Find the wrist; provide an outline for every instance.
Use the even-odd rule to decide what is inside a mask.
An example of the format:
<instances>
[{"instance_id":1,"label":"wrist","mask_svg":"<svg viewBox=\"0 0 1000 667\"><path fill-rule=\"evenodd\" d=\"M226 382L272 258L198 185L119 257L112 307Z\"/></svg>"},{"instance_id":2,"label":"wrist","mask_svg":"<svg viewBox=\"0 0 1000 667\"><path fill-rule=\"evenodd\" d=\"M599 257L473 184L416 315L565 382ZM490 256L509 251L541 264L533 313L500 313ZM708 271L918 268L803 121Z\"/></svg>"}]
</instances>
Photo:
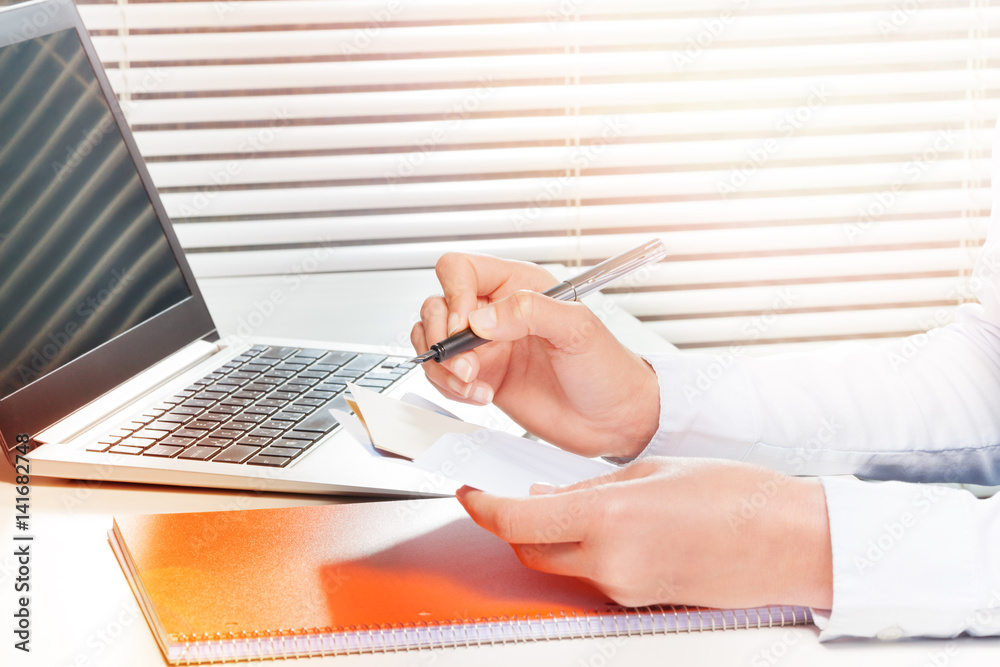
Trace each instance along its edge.
<instances>
[{"instance_id":1,"label":"wrist","mask_svg":"<svg viewBox=\"0 0 1000 667\"><path fill-rule=\"evenodd\" d=\"M778 539L789 576L784 582L783 598L793 603L823 609L831 609L833 596L832 553L829 523L825 495L822 485L818 478L790 478L787 517L791 524L781 528L784 539Z\"/></svg>"},{"instance_id":2,"label":"wrist","mask_svg":"<svg viewBox=\"0 0 1000 667\"><path fill-rule=\"evenodd\" d=\"M639 367L638 382L631 397L632 413L627 421L628 427L624 432L625 436L619 456L634 458L641 454L654 437L659 429L660 413L660 399L658 378L651 364L645 359L635 355Z\"/></svg>"}]
</instances>

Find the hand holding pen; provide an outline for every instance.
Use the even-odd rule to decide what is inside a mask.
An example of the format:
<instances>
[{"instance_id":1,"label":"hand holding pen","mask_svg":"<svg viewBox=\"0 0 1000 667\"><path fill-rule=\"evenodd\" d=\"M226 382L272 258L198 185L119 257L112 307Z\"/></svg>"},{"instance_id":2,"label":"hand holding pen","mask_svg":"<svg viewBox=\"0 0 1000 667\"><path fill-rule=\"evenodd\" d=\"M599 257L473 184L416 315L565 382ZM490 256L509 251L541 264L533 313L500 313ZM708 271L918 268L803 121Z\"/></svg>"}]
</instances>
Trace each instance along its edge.
<instances>
[{"instance_id":1,"label":"hand holding pen","mask_svg":"<svg viewBox=\"0 0 1000 667\"><path fill-rule=\"evenodd\" d=\"M622 275L621 266L634 269L663 255L662 245L657 242L637 251L639 259L627 253L562 284L539 266L481 255L447 254L436 265L444 295L426 299L410 338L419 355L439 356L430 346L469 327L475 336L492 341L439 362L423 364L428 378L447 398L481 404L493 402L526 429L573 452L589 455L617 452L624 457L638 453L655 431L659 410L656 376L646 362L620 344L591 310L575 300L558 300L578 296ZM553 297L542 294L554 286Z\"/></svg>"}]
</instances>

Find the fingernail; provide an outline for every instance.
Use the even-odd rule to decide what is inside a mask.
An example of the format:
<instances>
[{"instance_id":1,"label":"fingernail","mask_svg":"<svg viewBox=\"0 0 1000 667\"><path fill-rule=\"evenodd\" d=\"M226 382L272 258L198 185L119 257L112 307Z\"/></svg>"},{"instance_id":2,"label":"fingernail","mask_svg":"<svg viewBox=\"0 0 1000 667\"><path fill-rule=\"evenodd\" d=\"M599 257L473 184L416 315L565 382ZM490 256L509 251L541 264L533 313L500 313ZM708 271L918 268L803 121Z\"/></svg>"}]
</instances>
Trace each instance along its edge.
<instances>
[{"instance_id":1,"label":"fingernail","mask_svg":"<svg viewBox=\"0 0 1000 667\"><path fill-rule=\"evenodd\" d=\"M537 482L532 484L529 490L530 495L546 495L555 493L557 489L556 485L544 482Z\"/></svg>"},{"instance_id":2,"label":"fingernail","mask_svg":"<svg viewBox=\"0 0 1000 667\"><path fill-rule=\"evenodd\" d=\"M451 366L452 372L464 382L467 383L472 379L472 366L465 358L459 358L454 361Z\"/></svg>"},{"instance_id":3,"label":"fingernail","mask_svg":"<svg viewBox=\"0 0 1000 667\"><path fill-rule=\"evenodd\" d=\"M478 403L485 405L491 402L493 397L493 391L490 386L482 383L478 383L472 394L472 399Z\"/></svg>"},{"instance_id":4,"label":"fingernail","mask_svg":"<svg viewBox=\"0 0 1000 667\"><path fill-rule=\"evenodd\" d=\"M474 311L469 314L469 320L470 324L481 330L493 330L497 325L497 316L495 306L488 306L481 309Z\"/></svg>"},{"instance_id":5,"label":"fingernail","mask_svg":"<svg viewBox=\"0 0 1000 667\"><path fill-rule=\"evenodd\" d=\"M453 335L458 332L461 324L461 319L457 313L451 313L448 318L448 336Z\"/></svg>"},{"instance_id":6,"label":"fingernail","mask_svg":"<svg viewBox=\"0 0 1000 667\"><path fill-rule=\"evenodd\" d=\"M468 398L473 386L462 382L456 377L450 377L448 380L448 385L451 390L464 398Z\"/></svg>"}]
</instances>

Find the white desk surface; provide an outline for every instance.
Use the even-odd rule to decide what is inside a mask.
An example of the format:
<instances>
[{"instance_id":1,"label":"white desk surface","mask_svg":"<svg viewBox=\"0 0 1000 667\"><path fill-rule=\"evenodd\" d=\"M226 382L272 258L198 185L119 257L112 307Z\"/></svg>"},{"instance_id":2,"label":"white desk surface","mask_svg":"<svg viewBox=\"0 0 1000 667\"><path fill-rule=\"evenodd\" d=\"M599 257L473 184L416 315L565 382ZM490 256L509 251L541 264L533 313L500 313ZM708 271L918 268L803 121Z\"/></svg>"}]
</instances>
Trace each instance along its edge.
<instances>
[{"instance_id":1,"label":"white desk surface","mask_svg":"<svg viewBox=\"0 0 1000 667\"><path fill-rule=\"evenodd\" d=\"M34 478L31 485L31 532L35 537L31 567L32 652L27 655L13 648L14 581L17 574L13 543L14 488L12 472L4 467L0 481L0 665L56 667L165 665L163 659L108 544L106 534L114 514L245 509L339 502L331 497L227 491L107 483L94 488L80 481ZM769 667L777 665L871 665L951 667L1000 664L1000 644L997 639L898 642L854 641L820 645L815 627L804 627L607 639L589 639L308 659L303 665L385 665L415 667L462 665L571 665L575 666L700 664ZM222 333L233 330L279 289L283 300L268 318L253 317L256 335L382 344L400 351L408 348L407 335L424 296L437 290L432 272L426 271L311 276L295 289L278 278L202 280L202 288ZM664 344L623 313L611 312L611 327L638 350L651 352Z\"/></svg>"}]
</instances>

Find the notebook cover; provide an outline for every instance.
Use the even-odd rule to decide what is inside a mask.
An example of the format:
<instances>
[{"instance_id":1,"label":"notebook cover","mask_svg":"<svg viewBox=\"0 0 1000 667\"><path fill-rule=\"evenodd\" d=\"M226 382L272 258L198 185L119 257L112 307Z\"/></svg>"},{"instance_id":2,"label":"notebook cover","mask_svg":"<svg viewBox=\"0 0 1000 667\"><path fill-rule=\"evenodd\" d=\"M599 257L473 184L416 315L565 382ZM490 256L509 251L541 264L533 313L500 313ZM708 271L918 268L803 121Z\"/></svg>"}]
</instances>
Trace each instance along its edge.
<instances>
[{"instance_id":1,"label":"notebook cover","mask_svg":"<svg viewBox=\"0 0 1000 667\"><path fill-rule=\"evenodd\" d=\"M559 614L591 613L619 607L586 583L576 579L540 573L522 566L508 545L474 524L455 499L363 503L257 510L115 517L115 524L134 569L166 633L173 639L309 629Z\"/></svg>"}]
</instances>

